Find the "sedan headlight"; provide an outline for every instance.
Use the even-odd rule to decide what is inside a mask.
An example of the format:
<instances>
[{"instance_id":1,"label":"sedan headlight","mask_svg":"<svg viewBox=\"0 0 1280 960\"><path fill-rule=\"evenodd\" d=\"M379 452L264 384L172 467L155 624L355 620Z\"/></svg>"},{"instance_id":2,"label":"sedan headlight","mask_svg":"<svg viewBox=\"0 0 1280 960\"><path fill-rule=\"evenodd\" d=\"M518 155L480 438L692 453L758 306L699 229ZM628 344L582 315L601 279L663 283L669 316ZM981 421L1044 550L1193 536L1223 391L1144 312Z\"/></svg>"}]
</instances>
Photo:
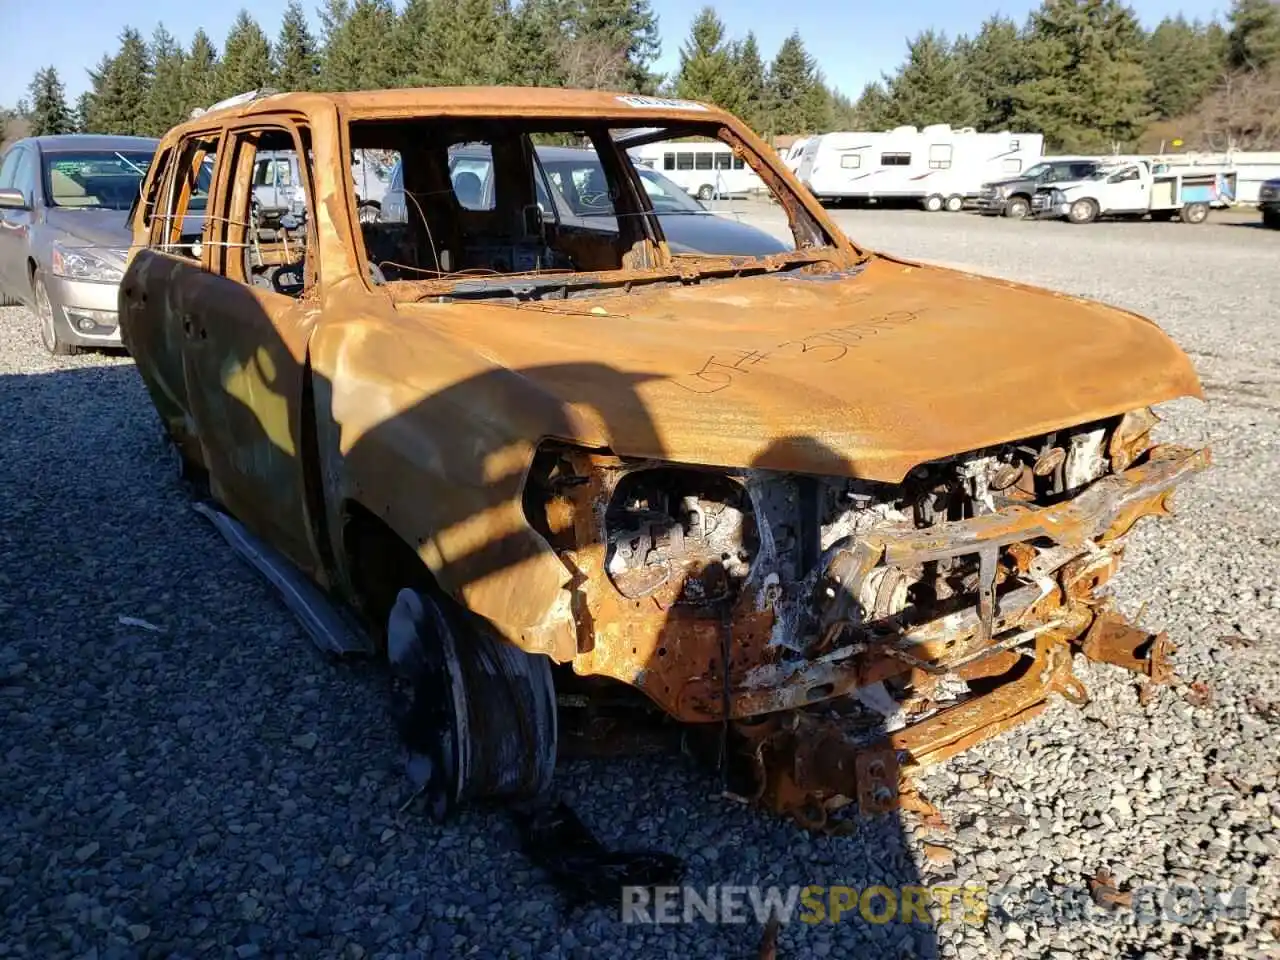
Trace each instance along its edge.
<instances>
[{"instance_id":1,"label":"sedan headlight","mask_svg":"<svg viewBox=\"0 0 1280 960\"><path fill-rule=\"evenodd\" d=\"M123 278L119 268L87 250L67 247L55 242L52 248L52 273L56 276L71 280L110 283L118 283Z\"/></svg>"}]
</instances>

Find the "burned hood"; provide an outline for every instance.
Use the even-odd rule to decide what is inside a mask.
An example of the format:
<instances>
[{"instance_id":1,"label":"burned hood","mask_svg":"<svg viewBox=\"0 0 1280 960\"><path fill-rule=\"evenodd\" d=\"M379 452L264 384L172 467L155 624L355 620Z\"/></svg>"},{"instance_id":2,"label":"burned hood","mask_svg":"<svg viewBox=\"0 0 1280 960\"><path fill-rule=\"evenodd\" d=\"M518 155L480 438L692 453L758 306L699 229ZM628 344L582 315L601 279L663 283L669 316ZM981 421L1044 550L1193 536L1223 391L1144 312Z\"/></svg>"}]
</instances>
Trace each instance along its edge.
<instances>
[{"instance_id":1,"label":"burned hood","mask_svg":"<svg viewBox=\"0 0 1280 960\"><path fill-rule=\"evenodd\" d=\"M1187 356L1151 321L1102 304L960 272L875 258L862 268L835 275L778 274L680 287L656 286L624 295L525 305L432 304L399 308L453 343L514 374L554 407L574 414L548 423L544 435L609 447L615 454L718 466L751 467L896 481L920 463L1202 392Z\"/></svg>"}]
</instances>

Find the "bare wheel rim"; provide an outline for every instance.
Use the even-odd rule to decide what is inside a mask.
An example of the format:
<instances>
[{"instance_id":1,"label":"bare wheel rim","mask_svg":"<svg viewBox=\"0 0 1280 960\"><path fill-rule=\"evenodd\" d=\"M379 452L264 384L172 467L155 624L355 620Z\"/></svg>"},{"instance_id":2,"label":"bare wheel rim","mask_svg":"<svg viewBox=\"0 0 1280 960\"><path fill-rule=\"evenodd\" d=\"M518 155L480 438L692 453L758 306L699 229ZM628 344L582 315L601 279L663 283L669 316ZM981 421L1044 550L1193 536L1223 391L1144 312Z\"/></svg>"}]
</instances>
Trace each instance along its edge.
<instances>
[{"instance_id":1,"label":"bare wheel rim","mask_svg":"<svg viewBox=\"0 0 1280 960\"><path fill-rule=\"evenodd\" d=\"M485 798L534 798L547 792L555 767L557 723L554 687L548 657L526 653L482 629L467 629L468 619L447 610L430 595L402 589L388 620L388 655L394 671L414 684L413 704L400 729L413 755L410 768L419 770L432 809L438 817L470 800ZM467 632L465 638L455 633L459 627Z\"/></svg>"},{"instance_id":2,"label":"bare wheel rim","mask_svg":"<svg viewBox=\"0 0 1280 960\"><path fill-rule=\"evenodd\" d=\"M56 331L52 306L42 281L37 275L33 283L33 289L42 342L50 352L54 351L57 345Z\"/></svg>"}]
</instances>

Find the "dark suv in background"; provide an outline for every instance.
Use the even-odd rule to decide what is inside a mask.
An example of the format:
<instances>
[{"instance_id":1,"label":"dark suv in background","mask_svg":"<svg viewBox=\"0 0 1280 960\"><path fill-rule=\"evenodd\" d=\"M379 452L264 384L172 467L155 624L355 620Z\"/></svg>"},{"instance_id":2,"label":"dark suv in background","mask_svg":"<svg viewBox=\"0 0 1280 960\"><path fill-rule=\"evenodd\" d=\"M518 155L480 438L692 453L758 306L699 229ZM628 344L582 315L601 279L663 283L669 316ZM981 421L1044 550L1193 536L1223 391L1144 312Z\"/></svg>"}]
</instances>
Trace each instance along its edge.
<instances>
[{"instance_id":1,"label":"dark suv in background","mask_svg":"<svg viewBox=\"0 0 1280 960\"><path fill-rule=\"evenodd\" d=\"M1039 162L1019 175L985 183L981 186L976 203L979 212L990 215L1001 214L1018 220L1027 216L1031 209L1031 199L1037 188L1051 183L1085 179L1097 171L1100 165L1099 160L1084 158L1062 158Z\"/></svg>"},{"instance_id":2,"label":"dark suv in background","mask_svg":"<svg viewBox=\"0 0 1280 960\"><path fill-rule=\"evenodd\" d=\"M1265 181L1260 187L1258 206L1262 216L1264 226L1273 229L1280 229L1280 178L1276 178Z\"/></svg>"}]
</instances>

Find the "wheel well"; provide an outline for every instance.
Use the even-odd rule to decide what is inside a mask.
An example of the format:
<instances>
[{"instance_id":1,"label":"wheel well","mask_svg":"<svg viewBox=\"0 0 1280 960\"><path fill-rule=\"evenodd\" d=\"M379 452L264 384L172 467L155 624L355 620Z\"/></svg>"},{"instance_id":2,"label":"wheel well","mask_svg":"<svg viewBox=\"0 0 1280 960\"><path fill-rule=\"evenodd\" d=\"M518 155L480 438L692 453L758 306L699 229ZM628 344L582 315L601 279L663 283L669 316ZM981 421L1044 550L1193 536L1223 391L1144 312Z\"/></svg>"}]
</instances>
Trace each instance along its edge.
<instances>
[{"instance_id":1,"label":"wheel well","mask_svg":"<svg viewBox=\"0 0 1280 960\"><path fill-rule=\"evenodd\" d=\"M357 501L348 500L343 503L341 515L341 542L357 607L380 644L388 615L400 590L405 587L441 594L437 583L414 549L380 518Z\"/></svg>"}]
</instances>

